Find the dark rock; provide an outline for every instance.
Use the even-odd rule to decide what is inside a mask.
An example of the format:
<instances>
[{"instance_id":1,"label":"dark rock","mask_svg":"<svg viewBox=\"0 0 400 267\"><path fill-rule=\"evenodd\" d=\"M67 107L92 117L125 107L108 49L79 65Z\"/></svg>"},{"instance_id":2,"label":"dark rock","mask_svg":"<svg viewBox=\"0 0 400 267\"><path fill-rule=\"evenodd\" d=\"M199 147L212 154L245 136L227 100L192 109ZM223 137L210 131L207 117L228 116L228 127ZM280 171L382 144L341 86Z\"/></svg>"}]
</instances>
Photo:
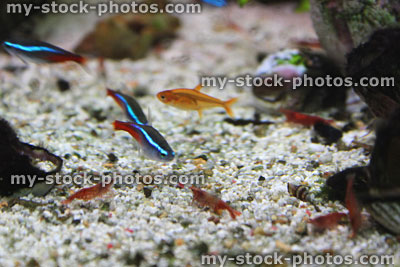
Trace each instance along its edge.
<instances>
[{"instance_id":1,"label":"dark rock","mask_svg":"<svg viewBox=\"0 0 400 267\"><path fill-rule=\"evenodd\" d=\"M29 182L28 177L36 177L33 189L39 184L41 184L38 178L43 178L42 183L47 175L55 174L61 170L62 164L62 159L43 148L20 142L16 134L6 120L0 118L0 191L0 195L8 196L18 192L16 191L22 192L22 189L30 189L26 193L30 191L35 194L42 195L46 194L51 189L52 185L49 185L45 188L41 188L36 191L31 188L29 188ZM32 164L32 160L47 161L52 162L55 166L55 168L49 172L44 171ZM12 176L17 177L24 178L25 182L21 180L12 182Z\"/></svg>"},{"instance_id":2,"label":"dark rock","mask_svg":"<svg viewBox=\"0 0 400 267\"><path fill-rule=\"evenodd\" d=\"M338 199L344 202L347 184L350 179L354 180L353 189L358 200L369 212L376 221L390 231L396 234L400 234L400 157L400 109L397 109L390 117L379 124L377 129L375 145L371 155L370 164L366 166L350 168L331 176L326 183L329 188L333 189L330 195L331 199Z\"/></svg>"},{"instance_id":3,"label":"dark rock","mask_svg":"<svg viewBox=\"0 0 400 267\"><path fill-rule=\"evenodd\" d=\"M225 161L226 160L221 160L220 163L221 166L225 166L229 165L229 162Z\"/></svg>"},{"instance_id":4,"label":"dark rock","mask_svg":"<svg viewBox=\"0 0 400 267\"><path fill-rule=\"evenodd\" d=\"M200 158L206 161L208 160L208 159L207 155L203 154L201 155L200 155L196 157L195 158L195 159L199 159Z\"/></svg>"},{"instance_id":5,"label":"dark rock","mask_svg":"<svg viewBox=\"0 0 400 267\"><path fill-rule=\"evenodd\" d=\"M352 78L354 82L358 82L358 86L354 86L355 91L367 104L374 115L378 117L388 118L400 105L400 68L398 62L400 62L400 28L390 28L376 31L372 36L369 41L361 45L352 51L348 57L347 73ZM393 85L386 85L382 82L376 86L361 86L359 80L364 77L375 79L380 79L389 78L393 79Z\"/></svg>"},{"instance_id":6,"label":"dark rock","mask_svg":"<svg viewBox=\"0 0 400 267\"><path fill-rule=\"evenodd\" d=\"M109 153L108 155L107 153L108 160L112 163L114 163L118 161L118 157L113 153Z\"/></svg>"},{"instance_id":7,"label":"dark rock","mask_svg":"<svg viewBox=\"0 0 400 267\"><path fill-rule=\"evenodd\" d=\"M142 252L138 251L133 256L130 252L126 252L123 257L125 260L125 264L131 266L140 266L141 264L145 259L145 258Z\"/></svg>"},{"instance_id":8,"label":"dark rock","mask_svg":"<svg viewBox=\"0 0 400 267\"><path fill-rule=\"evenodd\" d=\"M343 136L342 131L328 124L321 122L317 122L313 126L316 133L322 137L323 137L327 144L329 145L336 142Z\"/></svg>"},{"instance_id":9,"label":"dark rock","mask_svg":"<svg viewBox=\"0 0 400 267\"><path fill-rule=\"evenodd\" d=\"M68 91L70 88L70 83L68 81L61 78L60 77L57 81L57 85L60 91L63 92Z\"/></svg>"},{"instance_id":10,"label":"dark rock","mask_svg":"<svg viewBox=\"0 0 400 267\"><path fill-rule=\"evenodd\" d=\"M202 242L199 243L195 245L192 249L195 253L196 254L199 256L207 254L209 252L209 248L208 244L202 241Z\"/></svg>"},{"instance_id":11,"label":"dark rock","mask_svg":"<svg viewBox=\"0 0 400 267\"><path fill-rule=\"evenodd\" d=\"M144 194L146 198L150 198L152 193L152 189L148 187L144 187L143 190Z\"/></svg>"},{"instance_id":12,"label":"dark rock","mask_svg":"<svg viewBox=\"0 0 400 267\"><path fill-rule=\"evenodd\" d=\"M264 121L249 119L239 119L225 118L224 121L228 123L232 124L236 126L243 126L251 124L256 125L267 125L272 124L275 122L268 121Z\"/></svg>"},{"instance_id":13,"label":"dark rock","mask_svg":"<svg viewBox=\"0 0 400 267\"><path fill-rule=\"evenodd\" d=\"M367 41L370 36L377 30L383 28L400 26L400 2L397 0L373 1L365 0L332 0L326 1L314 0L310 0L311 6L311 16L316 33L321 44L331 59L340 67L344 70L346 63L346 55L354 48Z\"/></svg>"},{"instance_id":14,"label":"dark rock","mask_svg":"<svg viewBox=\"0 0 400 267\"><path fill-rule=\"evenodd\" d=\"M342 129L343 132L346 132L356 129L356 126L354 122L350 122L346 124L345 124Z\"/></svg>"}]
</instances>

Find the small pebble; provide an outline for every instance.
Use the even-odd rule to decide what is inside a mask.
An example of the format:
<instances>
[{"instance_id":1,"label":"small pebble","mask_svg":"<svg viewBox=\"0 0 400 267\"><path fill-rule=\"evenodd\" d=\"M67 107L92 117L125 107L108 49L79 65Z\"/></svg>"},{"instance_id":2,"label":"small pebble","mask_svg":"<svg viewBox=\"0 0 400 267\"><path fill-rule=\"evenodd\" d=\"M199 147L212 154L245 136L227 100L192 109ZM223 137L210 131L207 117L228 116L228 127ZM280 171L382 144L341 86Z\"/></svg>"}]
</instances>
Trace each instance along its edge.
<instances>
[{"instance_id":1,"label":"small pebble","mask_svg":"<svg viewBox=\"0 0 400 267\"><path fill-rule=\"evenodd\" d=\"M70 88L70 83L68 81L61 78L60 77L57 81L57 85L60 91L63 92L68 91Z\"/></svg>"},{"instance_id":2,"label":"small pebble","mask_svg":"<svg viewBox=\"0 0 400 267\"><path fill-rule=\"evenodd\" d=\"M308 145L308 149L311 153L315 153L322 152L325 150L325 146L320 144L319 144L312 143Z\"/></svg>"}]
</instances>

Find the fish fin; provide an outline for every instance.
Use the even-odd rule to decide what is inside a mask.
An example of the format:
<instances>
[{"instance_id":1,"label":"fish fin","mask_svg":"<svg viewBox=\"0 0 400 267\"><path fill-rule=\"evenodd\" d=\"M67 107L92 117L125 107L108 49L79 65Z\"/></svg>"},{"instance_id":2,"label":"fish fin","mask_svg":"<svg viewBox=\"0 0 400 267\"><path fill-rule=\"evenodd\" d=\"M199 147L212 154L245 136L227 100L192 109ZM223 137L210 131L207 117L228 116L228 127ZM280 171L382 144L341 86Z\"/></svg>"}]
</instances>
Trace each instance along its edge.
<instances>
[{"instance_id":1,"label":"fish fin","mask_svg":"<svg viewBox=\"0 0 400 267\"><path fill-rule=\"evenodd\" d=\"M76 62L81 69L88 75L92 77L95 77L95 75L93 74L89 68L90 67L86 64L82 64L78 62Z\"/></svg>"},{"instance_id":2,"label":"fish fin","mask_svg":"<svg viewBox=\"0 0 400 267\"><path fill-rule=\"evenodd\" d=\"M199 84L192 90L199 91L200 91L203 86L201 85L203 84Z\"/></svg>"},{"instance_id":3,"label":"fish fin","mask_svg":"<svg viewBox=\"0 0 400 267\"><path fill-rule=\"evenodd\" d=\"M149 106L148 108L147 117L147 121L146 125L152 126L150 125L152 125L152 121L151 110Z\"/></svg>"},{"instance_id":4,"label":"fish fin","mask_svg":"<svg viewBox=\"0 0 400 267\"><path fill-rule=\"evenodd\" d=\"M119 130L118 127L118 123L119 122L115 121L112 123L114 130Z\"/></svg>"},{"instance_id":5,"label":"fish fin","mask_svg":"<svg viewBox=\"0 0 400 267\"><path fill-rule=\"evenodd\" d=\"M136 124L132 123L128 123L116 120L116 121L113 122L114 130L120 130L128 132L137 142L140 142L141 138L141 136L138 132L137 127L133 126Z\"/></svg>"},{"instance_id":6,"label":"fish fin","mask_svg":"<svg viewBox=\"0 0 400 267\"><path fill-rule=\"evenodd\" d=\"M200 109L196 111L198 112L200 118L202 118L202 110Z\"/></svg>"},{"instance_id":7,"label":"fish fin","mask_svg":"<svg viewBox=\"0 0 400 267\"><path fill-rule=\"evenodd\" d=\"M133 142L132 147L133 145L133 149L135 152L136 150L138 154L137 154L139 158L140 156L141 158L142 154L141 148L138 142Z\"/></svg>"},{"instance_id":8,"label":"fish fin","mask_svg":"<svg viewBox=\"0 0 400 267\"><path fill-rule=\"evenodd\" d=\"M85 66L87 64L88 60L88 58L86 57L81 56L81 57L76 60L75 62L76 62L82 66Z\"/></svg>"},{"instance_id":9,"label":"fish fin","mask_svg":"<svg viewBox=\"0 0 400 267\"><path fill-rule=\"evenodd\" d=\"M233 117L233 113L231 109L231 105L235 103L236 101L237 103L238 98L232 98L232 99L225 101L223 104L224 107L229 116Z\"/></svg>"},{"instance_id":10,"label":"fish fin","mask_svg":"<svg viewBox=\"0 0 400 267\"><path fill-rule=\"evenodd\" d=\"M109 88L106 88L107 96L111 96L112 97L114 95L115 91Z\"/></svg>"},{"instance_id":11,"label":"fish fin","mask_svg":"<svg viewBox=\"0 0 400 267\"><path fill-rule=\"evenodd\" d=\"M29 65L28 61L23 58L23 57L16 55L18 59L19 58L26 66L30 66Z\"/></svg>"}]
</instances>

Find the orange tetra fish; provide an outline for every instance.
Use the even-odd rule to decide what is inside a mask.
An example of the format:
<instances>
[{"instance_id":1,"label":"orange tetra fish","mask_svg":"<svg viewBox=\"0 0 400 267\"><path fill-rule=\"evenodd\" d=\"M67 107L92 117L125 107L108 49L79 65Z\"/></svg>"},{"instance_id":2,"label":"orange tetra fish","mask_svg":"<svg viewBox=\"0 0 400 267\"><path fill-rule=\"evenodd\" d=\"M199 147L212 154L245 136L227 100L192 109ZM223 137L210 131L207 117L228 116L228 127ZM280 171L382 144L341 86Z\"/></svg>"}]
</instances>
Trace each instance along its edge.
<instances>
[{"instance_id":1,"label":"orange tetra fish","mask_svg":"<svg viewBox=\"0 0 400 267\"><path fill-rule=\"evenodd\" d=\"M201 118L202 116L202 110L204 109L216 107L223 107L229 115L229 116L233 117L233 113L231 109L231 105L237 101L237 98L233 98L229 100L225 101L220 100L216 98L209 96L200 92L202 85L198 85L193 89L180 88L178 89L168 90L157 93L157 98L162 102L180 109L187 110L196 110Z\"/></svg>"}]
</instances>

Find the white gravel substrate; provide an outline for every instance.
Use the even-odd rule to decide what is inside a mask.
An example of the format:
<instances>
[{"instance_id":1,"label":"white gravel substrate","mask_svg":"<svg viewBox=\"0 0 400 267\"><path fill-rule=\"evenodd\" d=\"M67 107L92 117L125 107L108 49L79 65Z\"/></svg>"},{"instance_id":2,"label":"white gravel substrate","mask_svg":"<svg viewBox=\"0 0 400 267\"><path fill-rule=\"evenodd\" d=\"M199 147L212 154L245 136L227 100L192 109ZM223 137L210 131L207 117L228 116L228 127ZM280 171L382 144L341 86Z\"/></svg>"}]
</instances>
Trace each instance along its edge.
<instances>
[{"instance_id":1,"label":"white gravel substrate","mask_svg":"<svg viewBox=\"0 0 400 267\"><path fill-rule=\"evenodd\" d=\"M207 9L203 14L181 16L183 24L179 37L168 50L135 62L126 60L120 62L106 61L108 80L103 82L95 76L96 62L90 61L89 74L77 66L32 66L17 75L0 72L0 115L11 123L22 140L37 145L43 145L52 152L64 158L63 174L105 172L128 174L137 171L142 174L197 174L203 169L209 176L202 188L210 192L219 192L222 198L243 214L233 221L225 211L217 225L207 219L216 214L192 205L192 193L187 189L181 189L168 185L154 186L149 199L134 185L120 185L113 189L113 196L87 202L75 201L64 209L60 203L71 191L77 190L81 186L65 185L56 187L44 198L25 197L45 204L32 210L18 204L0 211L0 266L39 264L43 266L116 266L133 264L135 255L144 254L143 265L199 266L199 244L206 243L209 253L234 255L246 253L266 254L277 251L283 254L307 252L314 254L332 253L357 257L363 254L388 254L400 257L399 245L394 237L372 223L367 223L355 239L349 239L350 227L346 225L319 234L303 227L308 217L345 209L338 203L324 203L320 205L321 212L317 213L312 206L287 195L287 183L307 184L317 193L325 180L323 173L337 171L357 165L366 165L369 159L361 148L346 151L338 149L337 145L327 146L311 143L312 130L285 122L284 116L263 115L262 119L276 121L273 125L265 126L265 136L256 135L254 126L234 126L222 121L226 116L222 109L207 110L201 120L196 113L184 112L164 105L154 97L161 90L183 87L195 87L200 75L225 75L232 77L257 70L256 55L257 51L272 51L286 46L290 37L314 37L307 14L297 14L290 18L291 6L249 6L246 10L233 7L225 9ZM177 154L175 162L164 164L141 157L135 149L134 141L126 132L114 132L111 123L115 120L125 120L122 110L105 93L105 85L130 93L132 82L148 89L149 95L137 99L146 112L150 108L153 124L166 138ZM222 99L239 97L240 101L234 107L235 117L252 118L255 109L250 106L250 90L229 85L223 90L207 87L204 92ZM371 143L374 135L365 130L347 132L342 140L349 142L355 138ZM62 93L56 87L54 79L58 76L70 81L73 89ZM241 26L243 31L223 29L228 17ZM1 65L21 63L2 54L0 60ZM193 159L200 155L208 156L207 164L198 166ZM113 152L119 160L110 165L106 156ZM97 111L106 117L102 122L89 114ZM319 166L312 167L312 161L318 162Z\"/></svg>"}]
</instances>

